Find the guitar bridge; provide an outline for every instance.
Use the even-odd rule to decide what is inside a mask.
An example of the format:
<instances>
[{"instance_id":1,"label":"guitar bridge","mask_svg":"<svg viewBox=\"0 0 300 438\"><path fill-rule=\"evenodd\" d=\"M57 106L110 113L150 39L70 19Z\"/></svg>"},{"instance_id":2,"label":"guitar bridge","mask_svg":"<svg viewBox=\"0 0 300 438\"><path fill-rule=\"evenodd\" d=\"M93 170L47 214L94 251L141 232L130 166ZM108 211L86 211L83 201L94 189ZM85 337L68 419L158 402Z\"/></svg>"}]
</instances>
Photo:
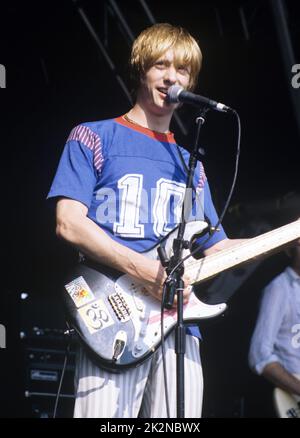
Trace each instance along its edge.
<instances>
[{"instance_id":1,"label":"guitar bridge","mask_svg":"<svg viewBox=\"0 0 300 438\"><path fill-rule=\"evenodd\" d=\"M117 317L121 322L125 322L129 320L130 320L130 313L131 313L130 309L125 300L121 292L116 292L108 296L108 300L112 307Z\"/></svg>"}]
</instances>

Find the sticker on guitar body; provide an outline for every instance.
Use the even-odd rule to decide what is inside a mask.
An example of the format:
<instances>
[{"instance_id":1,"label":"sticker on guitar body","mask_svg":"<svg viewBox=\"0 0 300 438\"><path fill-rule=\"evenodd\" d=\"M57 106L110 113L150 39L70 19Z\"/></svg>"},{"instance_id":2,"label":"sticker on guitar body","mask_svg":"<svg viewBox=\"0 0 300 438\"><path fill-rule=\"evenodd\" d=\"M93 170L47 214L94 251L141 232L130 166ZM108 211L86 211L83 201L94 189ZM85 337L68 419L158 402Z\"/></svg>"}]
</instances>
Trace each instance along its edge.
<instances>
[{"instance_id":1,"label":"sticker on guitar body","mask_svg":"<svg viewBox=\"0 0 300 438\"><path fill-rule=\"evenodd\" d=\"M76 306L78 308L94 300L95 300L95 296L82 276L81 276L77 278L76 278L69 283L65 285L65 288Z\"/></svg>"},{"instance_id":2,"label":"sticker on guitar body","mask_svg":"<svg viewBox=\"0 0 300 438\"><path fill-rule=\"evenodd\" d=\"M108 327L114 324L114 322L107 309L107 308L102 300L98 299L92 303L86 305L78 310L79 313L86 326L91 334Z\"/></svg>"}]
</instances>

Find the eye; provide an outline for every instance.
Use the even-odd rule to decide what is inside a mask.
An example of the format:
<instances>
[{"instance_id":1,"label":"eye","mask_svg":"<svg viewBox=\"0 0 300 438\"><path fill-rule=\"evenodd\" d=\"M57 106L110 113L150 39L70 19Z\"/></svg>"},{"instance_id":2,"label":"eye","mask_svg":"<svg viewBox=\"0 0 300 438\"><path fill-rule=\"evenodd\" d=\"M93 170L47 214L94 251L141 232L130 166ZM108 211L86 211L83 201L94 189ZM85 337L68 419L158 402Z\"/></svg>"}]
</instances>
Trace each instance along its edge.
<instances>
[{"instance_id":1,"label":"eye","mask_svg":"<svg viewBox=\"0 0 300 438\"><path fill-rule=\"evenodd\" d=\"M190 74L190 71L188 67L184 65L179 65L181 66L178 66L177 70L182 74Z\"/></svg>"},{"instance_id":2,"label":"eye","mask_svg":"<svg viewBox=\"0 0 300 438\"><path fill-rule=\"evenodd\" d=\"M165 66L165 61L162 60L158 60L155 64L156 67L159 68L164 68Z\"/></svg>"}]
</instances>

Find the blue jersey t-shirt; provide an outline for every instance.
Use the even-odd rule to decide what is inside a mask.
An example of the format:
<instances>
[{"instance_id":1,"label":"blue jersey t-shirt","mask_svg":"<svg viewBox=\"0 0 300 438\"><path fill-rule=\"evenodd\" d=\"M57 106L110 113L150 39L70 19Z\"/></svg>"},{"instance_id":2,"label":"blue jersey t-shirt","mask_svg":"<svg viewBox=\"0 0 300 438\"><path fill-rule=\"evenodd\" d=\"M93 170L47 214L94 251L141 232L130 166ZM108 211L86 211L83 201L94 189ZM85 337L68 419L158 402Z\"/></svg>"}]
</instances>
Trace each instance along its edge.
<instances>
[{"instance_id":1,"label":"blue jersey t-shirt","mask_svg":"<svg viewBox=\"0 0 300 438\"><path fill-rule=\"evenodd\" d=\"M179 223L181 218L181 207L184 196L186 181L186 172L177 149L179 147L187 166L190 153L177 145L172 133L165 134L159 133L130 122L121 116L115 119L80 124L72 130L65 146L48 198L67 197L83 203L88 209L88 217L104 230L114 240L138 252L147 251L155 245ZM218 217L212 202L209 187L202 164L198 162L193 180L197 195L191 194L193 201L189 220L204 220L204 213L213 225L217 223ZM202 248L205 249L227 237L222 227ZM206 240L207 235L198 240L200 244Z\"/></svg>"}]
</instances>

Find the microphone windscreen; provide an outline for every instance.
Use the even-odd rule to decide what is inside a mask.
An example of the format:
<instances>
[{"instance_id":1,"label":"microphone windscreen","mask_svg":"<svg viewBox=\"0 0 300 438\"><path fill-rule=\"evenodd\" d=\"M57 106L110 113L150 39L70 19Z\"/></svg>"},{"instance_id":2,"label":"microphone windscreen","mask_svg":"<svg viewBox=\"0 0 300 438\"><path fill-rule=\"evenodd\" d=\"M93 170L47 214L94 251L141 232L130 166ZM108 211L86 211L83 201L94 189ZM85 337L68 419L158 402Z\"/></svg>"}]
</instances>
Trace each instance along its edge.
<instances>
[{"instance_id":1,"label":"microphone windscreen","mask_svg":"<svg viewBox=\"0 0 300 438\"><path fill-rule=\"evenodd\" d=\"M178 85L174 85L170 87L169 88L167 93L168 99L168 101L171 103L178 103L179 101L179 96L180 92L184 89L180 86Z\"/></svg>"}]
</instances>

